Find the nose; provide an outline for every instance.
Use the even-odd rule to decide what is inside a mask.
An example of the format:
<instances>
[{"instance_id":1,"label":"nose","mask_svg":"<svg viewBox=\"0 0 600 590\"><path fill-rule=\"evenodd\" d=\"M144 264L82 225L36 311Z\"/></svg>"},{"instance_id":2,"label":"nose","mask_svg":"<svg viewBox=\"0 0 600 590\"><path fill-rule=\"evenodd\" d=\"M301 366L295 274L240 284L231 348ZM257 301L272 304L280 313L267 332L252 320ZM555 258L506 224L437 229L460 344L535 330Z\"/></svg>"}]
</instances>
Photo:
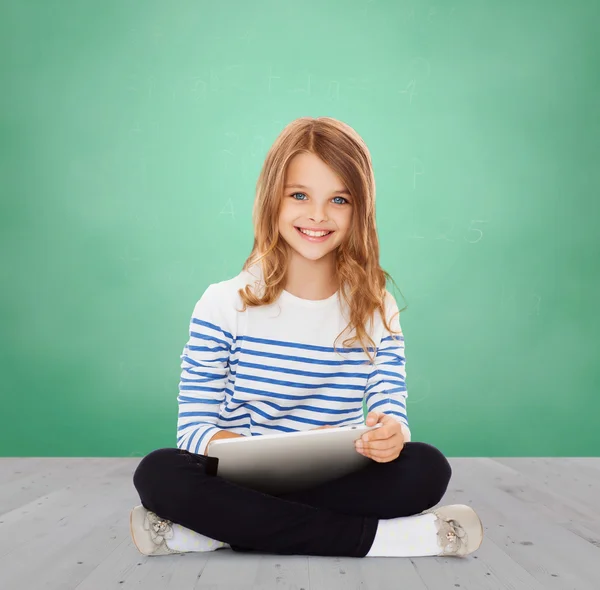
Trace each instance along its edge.
<instances>
[{"instance_id":1,"label":"nose","mask_svg":"<svg viewBox=\"0 0 600 590\"><path fill-rule=\"evenodd\" d=\"M309 219L315 223L319 223L322 221L327 221L327 217L325 211L325 205L319 205L317 204L310 214Z\"/></svg>"}]
</instances>

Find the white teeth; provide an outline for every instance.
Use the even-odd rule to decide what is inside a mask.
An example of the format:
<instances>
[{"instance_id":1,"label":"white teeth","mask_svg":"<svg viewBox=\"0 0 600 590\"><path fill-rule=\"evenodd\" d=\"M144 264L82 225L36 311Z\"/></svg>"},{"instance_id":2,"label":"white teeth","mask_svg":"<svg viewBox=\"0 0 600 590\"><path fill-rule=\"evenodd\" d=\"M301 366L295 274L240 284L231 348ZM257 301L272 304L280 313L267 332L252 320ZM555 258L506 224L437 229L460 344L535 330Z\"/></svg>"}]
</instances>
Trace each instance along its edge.
<instances>
[{"instance_id":1,"label":"white teeth","mask_svg":"<svg viewBox=\"0 0 600 590\"><path fill-rule=\"evenodd\" d=\"M299 228L301 232L312 237L321 237L332 232L327 231L315 232L308 230L301 229Z\"/></svg>"}]
</instances>

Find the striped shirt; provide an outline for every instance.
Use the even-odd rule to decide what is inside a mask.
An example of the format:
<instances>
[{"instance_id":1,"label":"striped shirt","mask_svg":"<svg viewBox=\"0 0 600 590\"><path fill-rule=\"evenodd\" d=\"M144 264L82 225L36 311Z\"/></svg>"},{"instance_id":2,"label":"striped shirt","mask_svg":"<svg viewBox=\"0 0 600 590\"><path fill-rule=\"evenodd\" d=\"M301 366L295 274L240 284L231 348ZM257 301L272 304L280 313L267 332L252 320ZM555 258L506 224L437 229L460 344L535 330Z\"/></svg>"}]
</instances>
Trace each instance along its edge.
<instances>
[{"instance_id":1,"label":"striped shirt","mask_svg":"<svg viewBox=\"0 0 600 590\"><path fill-rule=\"evenodd\" d=\"M325 425L345 426L364 423L364 407L391 415L400 422L406 442L410 441L406 404L404 338L402 334L393 337L385 330L378 311L366 327L377 346L375 365L370 365L368 357L359 344L344 348L342 343L352 332L345 331L333 347L334 340L347 324L348 313L337 293L324 300L301 299L284 290L278 300L271 305L247 308L245 313L238 289L260 282L261 272L256 265L231 279L209 285L194 307L189 326L189 338L182 351L178 401L177 447L198 454L204 454L209 440L221 429L247 436L308 430ZM386 310L388 321L399 311L392 293L386 290ZM395 331L400 331L399 315L390 323Z\"/></svg>"}]
</instances>

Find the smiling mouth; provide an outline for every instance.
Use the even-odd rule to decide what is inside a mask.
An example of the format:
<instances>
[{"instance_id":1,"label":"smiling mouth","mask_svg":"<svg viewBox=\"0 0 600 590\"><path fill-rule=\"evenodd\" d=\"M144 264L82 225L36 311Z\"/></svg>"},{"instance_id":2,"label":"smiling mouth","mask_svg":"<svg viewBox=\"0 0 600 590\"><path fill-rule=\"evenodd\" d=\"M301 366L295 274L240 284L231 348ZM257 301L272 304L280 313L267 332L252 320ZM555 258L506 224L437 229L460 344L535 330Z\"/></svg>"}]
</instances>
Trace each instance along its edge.
<instances>
[{"instance_id":1,"label":"smiling mouth","mask_svg":"<svg viewBox=\"0 0 600 590\"><path fill-rule=\"evenodd\" d=\"M333 230L329 231L325 235L319 236L313 236L303 233L300 228L295 226L295 228L300 236L304 239L310 242L318 243L326 241L334 232Z\"/></svg>"},{"instance_id":2,"label":"smiling mouth","mask_svg":"<svg viewBox=\"0 0 600 590\"><path fill-rule=\"evenodd\" d=\"M300 228L302 227L295 226L295 227L298 231L304 235L308 235L310 237L323 237L332 233L333 233L334 230L305 230L305 228ZM323 236L310 236L310 235L303 232L302 230L308 231L321 232L323 231L328 232Z\"/></svg>"}]
</instances>

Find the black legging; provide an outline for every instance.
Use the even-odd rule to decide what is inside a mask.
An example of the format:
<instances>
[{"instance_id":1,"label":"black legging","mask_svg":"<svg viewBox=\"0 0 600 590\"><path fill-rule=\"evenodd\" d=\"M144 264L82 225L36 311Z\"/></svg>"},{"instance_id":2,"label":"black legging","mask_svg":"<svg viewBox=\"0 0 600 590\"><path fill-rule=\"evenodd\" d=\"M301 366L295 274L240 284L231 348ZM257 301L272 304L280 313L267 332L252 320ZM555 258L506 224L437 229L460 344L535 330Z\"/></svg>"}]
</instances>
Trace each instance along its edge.
<instances>
[{"instance_id":1,"label":"black legging","mask_svg":"<svg viewBox=\"0 0 600 590\"><path fill-rule=\"evenodd\" d=\"M438 504L445 493L451 477L451 466L443 454L434 446L421 442L407 442L397 460L386 463L373 462L358 471L304 491L276 495L270 495L237 485L211 473L217 460L176 448L162 448L151 452L141 460L132 478L144 507L163 518L230 545L233 551L272 553L270 554L364 557L372 546L379 520L417 514Z\"/></svg>"}]
</instances>

